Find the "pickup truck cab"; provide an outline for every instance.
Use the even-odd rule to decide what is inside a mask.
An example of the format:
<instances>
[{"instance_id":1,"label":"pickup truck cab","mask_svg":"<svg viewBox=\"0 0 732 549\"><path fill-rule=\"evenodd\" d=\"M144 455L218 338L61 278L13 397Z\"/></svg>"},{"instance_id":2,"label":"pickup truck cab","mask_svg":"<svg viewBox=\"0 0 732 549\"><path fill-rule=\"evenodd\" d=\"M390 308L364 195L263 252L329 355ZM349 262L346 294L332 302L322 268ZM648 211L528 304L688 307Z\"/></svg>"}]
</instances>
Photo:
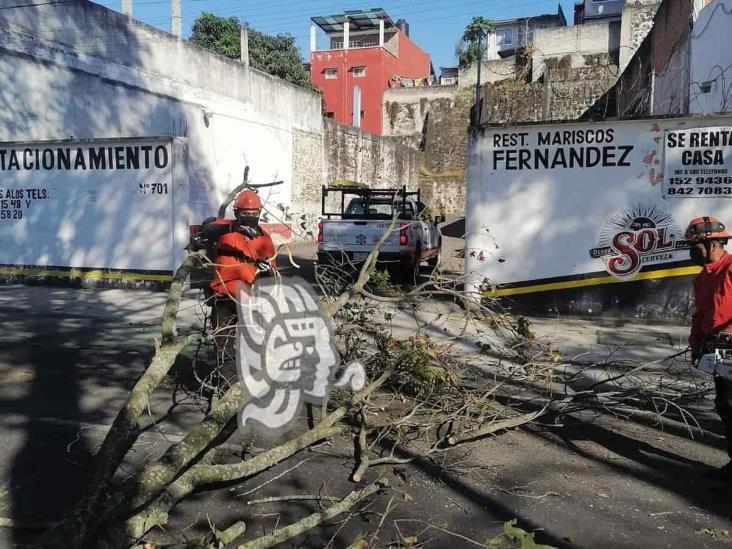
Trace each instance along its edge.
<instances>
[{"instance_id":1,"label":"pickup truck cab","mask_svg":"<svg viewBox=\"0 0 732 549\"><path fill-rule=\"evenodd\" d=\"M388 228L393 217L397 216L396 225L379 250L378 260L380 264L387 267L394 278L415 283L419 276L420 266L425 262L435 268L441 261L442 236L438 226L444 219L440 216L425 220L426 208L419 200L419 192L407 192L405 188L384 190L355 187L323 187L323 217L318 225L318 261L358 267L365 259ZM328 197L340 192L340 211L328 212L326 206Z\"/></svg>"}]
</instances>

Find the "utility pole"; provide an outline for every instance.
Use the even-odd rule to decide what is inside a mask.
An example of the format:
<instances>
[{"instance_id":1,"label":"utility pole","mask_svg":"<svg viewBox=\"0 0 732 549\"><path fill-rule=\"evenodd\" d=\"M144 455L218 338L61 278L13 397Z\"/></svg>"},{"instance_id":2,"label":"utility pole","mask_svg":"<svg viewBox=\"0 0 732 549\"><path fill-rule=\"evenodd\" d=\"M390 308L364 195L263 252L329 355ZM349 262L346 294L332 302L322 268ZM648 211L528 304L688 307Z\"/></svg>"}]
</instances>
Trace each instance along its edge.
<instances>
[{"instance_id":1,"label":"utility pole","mask_svg":"<svg viewBox=\"0 0 732 549\"><path fill-rule=\"evenodd\" d=\"M475 94L475 103L473 119L474 119L474 126L479 128L481 119L481 76L482 54L482 43L483 33L481 32L478 37L477 75Z\"/></svg>"},{"instance_id":2,"label":"utility pole","mask_svg":"<svg viewBox=\"0 0 732 549\"><path fill-rule=\"evenodd\" d=\"M240 27L240 62L244 65L248 67L249 65L249 59L248 36L248 28L245 24Z\"/></svg>"},{"instance_id":3,"label":"utility pole","mask_svg":"<svg viewBox=\"0 0 732 549\"><path fill-rule=\"evenodd\" d=\"M181 0L172 0L172 34L179 38L182 38L182 25L181 4Z\"/></svg>"},{"instance_id":4,"label":"utility pole","mask_svg":"<svg viewBox=\"0 0 732 549\"><path fill-rule=\"evenodd\" d=\"M122 12L123 14L129 16L127 17L132 17L132 0L122 0Z\"/></svg>"}]
</instances>

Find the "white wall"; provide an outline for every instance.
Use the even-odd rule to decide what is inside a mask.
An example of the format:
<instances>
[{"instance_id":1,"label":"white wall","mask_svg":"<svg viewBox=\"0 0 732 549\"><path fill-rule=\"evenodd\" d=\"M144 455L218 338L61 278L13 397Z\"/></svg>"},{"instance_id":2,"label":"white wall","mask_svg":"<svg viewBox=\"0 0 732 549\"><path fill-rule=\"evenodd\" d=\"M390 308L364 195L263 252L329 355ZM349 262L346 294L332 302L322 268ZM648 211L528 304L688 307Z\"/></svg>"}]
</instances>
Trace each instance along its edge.
<instances>
[{"instance_id":1,"label":"white wall","mask_svg":"<svg viewBox=\"0 0 732 549\"><path fill-rule=\"evenodd\" d=\"M185 138L188 146L187 172L190 176L189 198L175 228L178 235L187 234L188 225L199 223L203 217L214 215L222 198L241 181L245 164L250 165L250 179L258 183L280 178L285 183L264 194L273 220L282 213L276 205L291 206L292 182L293 131L297 129L323 133L319 96L282 81L205 51L91 3L81 0L70 3L0 11L0 100L0 141L22 141L170 136ZM56 222L60 227L62 214L55 211ZM137 245L146 246L144 237Z\"/></svg>"},{"instance_id":2,"label":"white wall","mask_svg":"<svg viewBox=\"0 0 732 549\"><path fill-rule=\"evenodd\" d=\"M487 279L492 284L524 284L548 279L594 277L601 279L620 278L607 266L610 256L592 257L589 250L608 245L608 238L624 228L613 224L618 217L631 215L638 206L653 208L670 216L662 222L674 228L666 236L679 241L688 221L698 215L715 215L732 224L732 146L720 147L725 157L725 165L694 167L728 170L715 175L677 174L692 179L686 187L694 191L688 196L669 191L672 174L664 174L664 132L687 128L723 126L732 129L732 118L676 119L598 123L553 124L486 129L484 133L473 137L469 149L466 228L466 270L473 284L480 284ZM528 169L526 165L508 164L502 160L507 154L526 155L531 163L537 150L547 150L551 156L562 148L567 156L572 151L583 151L590 147L631 147L626 158L627 166L563 167ZM601 144L539 145L539 134L557 135L566 143L598 131L612 132L612 138ZM648 258L644 265L676 267L675 263L689 257L686 251L671 251ZM726 183L696 184L696 177L727 179ZM728 189L715 194L698 194L697 188L716 187ZM617 162L623 150L615 148L611 153ZM495 141L516 136L516 142Z\"/></svg>"},{"instance_id":3,"label":"white wall","mask_svg":"<svg viewBox=\"0 0 732 549\"><path fill-rule=\"evenodd\" d=\"M548 58L559 58L569 55L572 61L572 68L577 68L585 65L584 56L590 54L606 54L618 51L620 40L620 28L617 22L604 22L600 23L534 30L534 51L532 55L532 81L536 81L543 73L545 69L544 61Z\"/></svg>"},{"instance_id":4,"label":"white wall","mask_svg":"<svg viewBox=\"0 0 732 549\"><path fill-rule=\"evenodd\" d=\"M516 74L516 56L510 56L505 58L501 58L484 60L481 64L481 85L500 81L515 78ZM459 69L459 76L458 85L460 89L471 88L475 87L477 79L477 63L473 63L467 67Z\"/></svg>"},{"instance_id":5,"label":"white wall","mask_svg":"<svg viewBox=\"0 0 732 549\"><path fill-rule=\"evenodd\" d=\"M701 10L694 24L691 36L690 112L702 114L720 112L728 112L732 110L732 67L730 67L732 46L732 0L715 0ZM700 87L707 82L711 84L711 89L707 93Z\"/></svg>"}]
</instances>

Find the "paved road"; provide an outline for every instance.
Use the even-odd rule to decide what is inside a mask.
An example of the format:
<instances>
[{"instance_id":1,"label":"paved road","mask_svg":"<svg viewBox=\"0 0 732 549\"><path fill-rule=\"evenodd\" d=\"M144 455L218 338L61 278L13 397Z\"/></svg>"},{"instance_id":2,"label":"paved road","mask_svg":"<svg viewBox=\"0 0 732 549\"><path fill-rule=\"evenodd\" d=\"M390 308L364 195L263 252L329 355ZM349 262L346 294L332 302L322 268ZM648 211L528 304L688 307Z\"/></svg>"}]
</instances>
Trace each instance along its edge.
<instances>
[{"instance_id":1,"label":"paved road","mask_svg":"<svg viewBox=\"0 0 732 549\"><path fill-rule=\"evenodd\" d=\"M721 464L724 458L718 424L710 414L710 434L692 441L681 431L666 432L637 425L610 422L564 429L530 430L475 449L465 463L490 467L490 473L479 482L469 478L449 479L425 466L406 476L394 475L400 489L409 493L414 503L399 511L404 518L428 517L436 523L444 519L461 532L482 540L499 530L501 521L517 516L525 526L546 527L543 540L564 547L722 547L724 542L713 539L731 528L727 495L719 494L700 472L705 464ZM164 295L145 291L84 290L15 286L0 287L0 475L0 516L27 524L54 519L77 497L92 457L126 394L146 364L158 327ZM674 354L681 346L686 328L663 325L609 325L584 321L533 319L534 332L560 350L565 358L594 361L611 355L640 363ZM395 308L394 336L405 337L418 329L439 338L453 338L456 353L468 363L475 355L475 339L482 336L472 327L464 332L453 305L430 301L416 308ZM182 393L175 417L141 439L131 456L136 462L158 455L166 440L176 440L200 412L200 404ZM236 492L196 500L176 516L177 525L186 526L205 510L226 510L233 519L247 511L237 506ZM317 480L343 468L344 458L321 456L314 474L312 468L295 474L290 488L318 491ZM0 528L0 547L22 546L29 536L18 529ZM182 306L185 325L200 322L196 292L189 292ZM312 246L295 246L295 258L305 276L312 276ZM151 410L163 413L170 403L156 394ZM454 547L470 546L448 536L440 539ZM302 460L302 456L272 471L272 476ZM332 488L340 493L350 490L348 484ZM350 535L358 531L358 524L345 531ZM559 494L536 498L550 491Z\"/></svg>"}]
</instances>

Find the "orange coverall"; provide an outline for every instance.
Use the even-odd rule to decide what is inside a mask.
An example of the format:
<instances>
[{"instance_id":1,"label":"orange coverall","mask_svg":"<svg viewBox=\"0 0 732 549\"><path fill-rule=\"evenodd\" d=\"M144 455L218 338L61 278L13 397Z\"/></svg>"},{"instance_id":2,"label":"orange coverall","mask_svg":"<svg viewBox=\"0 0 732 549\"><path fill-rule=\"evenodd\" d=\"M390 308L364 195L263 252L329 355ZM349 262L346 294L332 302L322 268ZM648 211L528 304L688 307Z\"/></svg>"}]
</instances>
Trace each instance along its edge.
<instances>
[{"instance_id":1,"label":"orange coverall","mask_svg":"<svg viewBox=\"0 0 732 549\"><path fill-rule=\"evenodd\" d=\"M239 230L235 221L225 219L213 221L204 226L204 230L210 234L220 234L216 241L216 255L214 259L216 266L216 272L210 286L216 295L232 297L236 296L236 287L241 282L252 285L260 271L255 262L260 261L269 261L272 267L276 267L275 256L275 248L271 237L258 226L255 230L255 235L251 238Z\"/></svg>"}]
</instances>

